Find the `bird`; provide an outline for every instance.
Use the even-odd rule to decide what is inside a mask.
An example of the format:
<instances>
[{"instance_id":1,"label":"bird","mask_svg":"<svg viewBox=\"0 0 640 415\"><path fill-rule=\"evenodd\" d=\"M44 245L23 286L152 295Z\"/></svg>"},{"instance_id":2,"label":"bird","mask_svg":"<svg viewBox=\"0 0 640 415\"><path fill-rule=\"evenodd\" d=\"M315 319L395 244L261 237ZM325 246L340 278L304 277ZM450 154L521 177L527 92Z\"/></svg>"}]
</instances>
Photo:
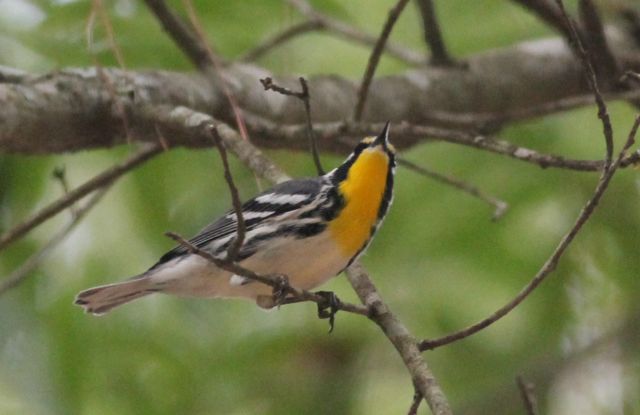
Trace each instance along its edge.
<instances>
[{"instance_id":1,"label":"bird","mask_svg":"<svg viewBox=\"0 0 640 415\"><path fill-rule=\"evenodd\" d=\"M315 288L342 272L366 250L392 204L395 167L395 149L389 141L390 125L388 121L380 134L362 139L342 164L325 174L315 177L290 180L279 184L244 203L241 210L245 225L245 238L234 259L240 266L262 275L284 275L292 287L307 290ZM258 306L268 309L276 305L272 287L249 278L224 270L184 245L179 245L166 253L146 271L127 280L84 290L76 296L75 303L91 314L102 315L121 305L155 293L163 293L186 297L223 298L241 298L255 301ZM237 234L238 219L234 209L202 229L189 243L217 258L224 259Z\"/></svg>"}]
</instances>

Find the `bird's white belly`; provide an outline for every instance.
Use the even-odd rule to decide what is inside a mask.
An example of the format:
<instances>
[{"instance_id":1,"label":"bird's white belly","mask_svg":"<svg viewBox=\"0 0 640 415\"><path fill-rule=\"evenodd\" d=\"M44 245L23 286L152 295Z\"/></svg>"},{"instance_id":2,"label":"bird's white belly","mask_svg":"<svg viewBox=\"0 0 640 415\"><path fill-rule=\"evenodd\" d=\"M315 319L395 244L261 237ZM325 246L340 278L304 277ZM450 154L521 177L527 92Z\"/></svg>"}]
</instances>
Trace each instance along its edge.
<instances>
[{"instance_id":1,"label":"bird's white belly","mask_svg":"<svg viewBox=\"0 0 640 415\"><path fill-rule=\"evenodd\" d=\"M270 249L262 249L247 259L241 262L242 266L262 275L278 274L287 276L291 286L302 289L312 289L322 284L345 268L350 258L345 257L335 245L327 231L318 235L302 239L296 239L292 236L284 238L278 238L269 242ZM151 276L164 292L185 296L210 297L242 297L254 300L260 296L271 296L272 288L264 284L251 281L240 285L242 278L220 269L202 257L195 255L189 256L169 262Z\"/></svg>"}]
</instances>

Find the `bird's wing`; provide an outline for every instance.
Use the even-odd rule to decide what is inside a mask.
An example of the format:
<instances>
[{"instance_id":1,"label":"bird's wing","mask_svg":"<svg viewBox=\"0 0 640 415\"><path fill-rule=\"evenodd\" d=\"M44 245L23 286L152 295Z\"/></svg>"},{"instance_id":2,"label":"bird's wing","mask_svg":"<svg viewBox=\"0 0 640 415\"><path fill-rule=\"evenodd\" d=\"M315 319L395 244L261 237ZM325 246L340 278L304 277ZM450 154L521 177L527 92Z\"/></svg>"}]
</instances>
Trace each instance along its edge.
<instances>
[{"instance_id":1,"label":"bird's wing","mask_svg":"<svg viewBox=\"0 0 640 415\"><path fill-rule=\"evenodd\" d=\"M242 208L245 225L245 231L247 232L286 214L287 216L304 207L320 193L322 186L322 178L315 178L291 180L275 186L243 204ZM235 211L231 211L203 229L188 242L201 249L206 249L209 244L219 239L224 238L237 232L237 219ZM162 256L158 262L151 269L187 253L188 249L183 246L179 245Z\"/></svg>"}]
</instances>

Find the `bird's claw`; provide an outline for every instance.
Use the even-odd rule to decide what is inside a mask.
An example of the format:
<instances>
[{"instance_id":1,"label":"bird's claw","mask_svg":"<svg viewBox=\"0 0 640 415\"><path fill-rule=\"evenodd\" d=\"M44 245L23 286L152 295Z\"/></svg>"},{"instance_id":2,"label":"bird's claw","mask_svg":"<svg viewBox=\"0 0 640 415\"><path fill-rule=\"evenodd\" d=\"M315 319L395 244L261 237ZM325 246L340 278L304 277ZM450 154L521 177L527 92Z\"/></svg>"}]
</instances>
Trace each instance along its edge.
<instances>
[{"instance_id":1,"label":"bird's claw","mask_svg":"<svg viewBox=\"0 0 640 415\"><path fill-rule=\"evenodd\" d=\"M290 287L289 282L287 276L283 275L277 275L275 278L276 286L274 284L272 293L274 304L278 306L284 303L288 293Z\"/></svg>"},{"instance_id":2,"label":"bird's claw","mask_svg":"<svg viewBox=\"0 0 640 415\"><path fill-rule=\"evenodd\" d=\"M340 308L341 302L337 296L333 292L329 291L319 291L314 293L322 297L323 297L324 301L317 304L318 312L318 317L321 319L328 319L330 327L329 332L330 333L334 330L335 316Z\"/></svg>"}]
</instances>

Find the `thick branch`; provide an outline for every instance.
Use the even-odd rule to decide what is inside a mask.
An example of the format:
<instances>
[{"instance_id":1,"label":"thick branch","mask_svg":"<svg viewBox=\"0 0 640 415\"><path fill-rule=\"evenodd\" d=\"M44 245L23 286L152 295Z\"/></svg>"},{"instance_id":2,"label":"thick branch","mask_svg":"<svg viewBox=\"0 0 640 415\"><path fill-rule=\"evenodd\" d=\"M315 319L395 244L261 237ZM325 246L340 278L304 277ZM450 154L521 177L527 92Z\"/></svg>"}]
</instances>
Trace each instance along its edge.
<instances>
[{"instance_id":1,"label":"thick branch","mask_svg":"<svg viewBox=\"0 0 640 415\"><path fill-rule=\"evenodd\" d=\"M414 337L404 325L382 300L375 286L362 267L357 261L347 269L347 277L361 300L371 311L371 318L383 331L400 354L411 376L417 391L425 399L434 415L446 415L452 413L448 402L437 381L421 355Z\"/></svg>"},{"instance_id":2,"label":"thick branch","mask_svg":"<svg viewBox=\"0 0 640 415\"><path fill-rule=\"evenodd\" d=\"M212 86L201 76L158 71L125 71L104 68L102 72L121 95L113 97L96 69L74 69L55 72L42 76L21 76L0 67L0 129L0 152L51 153L112 146L126 141L118 113L114 109L114 101L119 101L129 112L133 106L166 104L172 107L183 106L209 113L226 121L231 121L224 93L219 86ZM522 110L585 94L589 87L581 81L583 70L561 39L527 42L515 47L489 52L470 57L468 71L455 71L427 68L375 79L371 85L364 121L407 121L417 124L432 122L434 112L495 114ZM305 123L305 113L298 103L276 94L265 94L257 80L272 75L265 70L249 65L234 65L223 72L245 114L253 114L279 125ZM357 99L356 82L336 76L322 76L309 79L309 89L313 91L315 122L339 121L351 111ZM640 56L636 45L614 30L609 42L614 53ZM151 124L147 128L134 128L134 140L155 141L157 137ZM297 89L298 78L275 78L277 84ZM173 145L210 146L210 142L182 141L169 137ZM320 149L336 149L335 143L319 140ZM270 145L263 137L255 136L254 140L259 146ZM299 148L306 148L306 135L302 134ZM395 144L403 148L403 137L396 137ZM271 147L283 146L272 142ZM404 146L416 143L409 140Z\"/></svg>"}]
</instances>

